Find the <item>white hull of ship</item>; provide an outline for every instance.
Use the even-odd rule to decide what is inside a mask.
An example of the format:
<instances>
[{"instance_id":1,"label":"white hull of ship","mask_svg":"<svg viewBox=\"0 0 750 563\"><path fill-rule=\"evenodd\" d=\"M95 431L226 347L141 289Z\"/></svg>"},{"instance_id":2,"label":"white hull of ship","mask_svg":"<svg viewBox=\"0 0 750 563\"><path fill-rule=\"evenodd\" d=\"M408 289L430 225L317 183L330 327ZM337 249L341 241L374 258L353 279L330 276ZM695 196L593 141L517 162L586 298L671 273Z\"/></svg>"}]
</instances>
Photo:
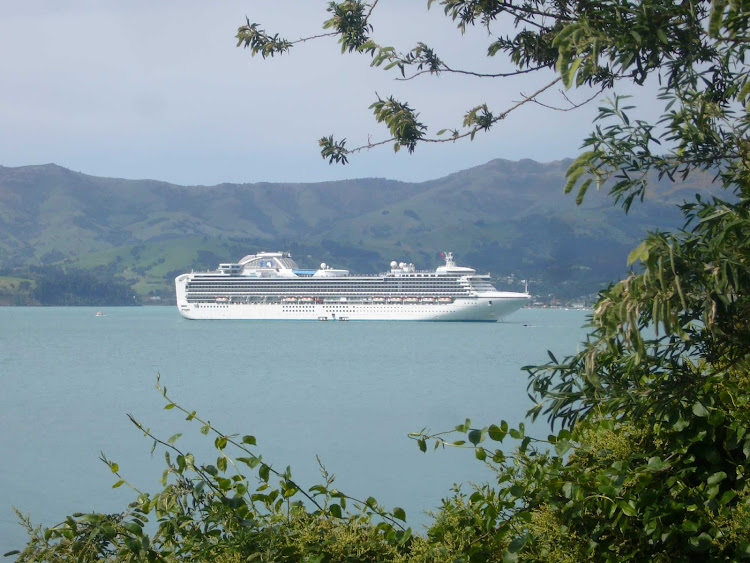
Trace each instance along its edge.
<instances>
[{"instance_id":1,"label":"white hull of ship","mask_svg":"<svg viewBox=\"0 0 750 563\"><path fill-rule=\"evenodd\" d=\"M521 294L499 293L475 297L457 298L452 303L416 304L344 302L298 304L274 303L232 303L198 304L178 302L178 310L183 317L189 319L222 320L316 320L336 321L340 320L363 321L474 321L495 322L525 306L528 302L528 297Z\"/></svg>"}]
</instances>

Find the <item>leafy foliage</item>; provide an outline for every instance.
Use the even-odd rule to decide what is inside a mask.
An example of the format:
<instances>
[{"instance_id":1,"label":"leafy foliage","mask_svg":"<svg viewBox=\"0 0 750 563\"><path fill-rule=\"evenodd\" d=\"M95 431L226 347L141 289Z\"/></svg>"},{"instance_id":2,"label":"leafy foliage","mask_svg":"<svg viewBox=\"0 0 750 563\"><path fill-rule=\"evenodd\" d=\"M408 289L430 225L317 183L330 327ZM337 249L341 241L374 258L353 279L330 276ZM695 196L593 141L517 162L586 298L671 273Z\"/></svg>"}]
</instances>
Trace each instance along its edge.
<instances>
[{"instance_id":1,"label":"leafy foliage","mask_svg":"<svg viewBox=\"0 0 750 563\"><path fill-rule=\"evenodd\" d=\"M608 186L613 199L627 211L645 196L652 176L684 179L709 170L726 194L722 197L700 198L682 204L683 230L651 233L628 257L635 271L601 293L590 320L590 333L577 354L529 368L530 418L546 416L553 431L545 440L529 436L523 424L511 429L505 421L478 429L468 420L448 432L411 434L421 451L443 447L467 448L497 472L494 483L474 487L469 495L458 488L444 501L424 539L401 527L402 509L383 510L374 499L354 500L333 488L331 477L303 492L288 470L278 471L253 452L255 439L225 435L201 420L203 433L215 432L216 464L201 465L173 445L178 438L156 442L178 456L167 460L163 491L153 497L142 494L123 516L79 515L47 531L35 530L21 560L69 556L130 559L250 557L303 560L542 561L733 561L750 558L750 334L750 160L748 156L748 69L745 61L750 10L745 3L725 0L674 2L666 0L592 2L445 0L437 2L462 30L478 23L488 28L508 17L519 34L493 43L489 55L506 51L521 70L554 67L564 85L609 88L624 80L640 85L651 75L660 81L665 110L657 125L631 117L633 109L617 96L601 107L595 131L584 143L585 152L569 167L565 191L577 191L580 203L591 185ZM329 8L344 19L334 25L346 50L370 53L376 65L444 72L451 70L436 53L423 47L404 56L372 42L368 18L377 3L343 2ZM375 108L398 146L412 147L429 140L409 105L382 98ZM488 129L508 112L494 112L483 105L467 111L464 137ZM329 159L343 161L351 151L329 138ZM156 514L160 527L152 538L143 532L147 514ZM237 468L241 464L258 473L255 488ZM196 414L177 406L163 390L167 403L197 421ZM229 446L239 448L241 456L228 456Z\"/></svg>"},{"instance_id":2,"label":"leafy foliage","mask_svg":"<svg viewBox=\"0 0 750 563\"><path fill-rule=\"evenodd\" d=\"M74 514L58 525L43 530L33 526L27 517L20 517L30 534L29 542L16 561L106 560L128 561L243 561L253 556L260 561L365 561L399 560L412 542L411 530L403 525L406 514L399 507L387 512L372 496L362 501L347 495L333 487L334 479L321 465L323 482L305 489L293 479L291 468L278 469L256 453L257 441L253 435L226 435L200 416L174 402L157 379L157 387L165 399L165 409L181 413L189 423L198 424L200 433L212 438L217 458L207 463L199 463L193 454L178 448L179 433L164 441L131 416L133 424L153 441L152 453L158 448L163 449L166 467L161 480L162 490L152 494L135 489L121 474L118 464L101 455L117 480L112 487L129 486L138 497L120 514Z\"/></svg>"},{"instance_id":3,"label":"leafy foliage","mask_svg":"<svg viewBox=\"0 0 750 563\"><path fill-rule=\"evenodd\" d=\"M85 271L77 269L67 269L49 266L43 269L36 269L36 286L30 295L42 305L63 305L67 306L88 305L136 305L131 287L122 281L115 279L106 272L95 271Z\"/></svg>"},{"instance_id":4,"label":"leafy foliage","mask_svg":"<svg viewBox=\"0 0 750 563\"><path fill-rule=\"evenodd\" d=\"M592 185L605 187L626 212L646 196L652 177L684 180L697 172L710 172L727 195L682 203L684 229L674 233L652 232L628 257L636 271L601 293L591 320L590 335L576 355L529 368L532 419L543 415L558 432L541 441L526 436L523 428L511 430L504 424L476 430L468 422L453 429L463 437L450 442L445 433L420 432L413 436L423 452L432 440L436 446L468 447L497 469L497 486L480 487L467 497L458 490L444 505L428 538L471 559L491 560L502 552L504 560L696 560L733 560L750 557L747 472L750 467L750 440L747 411L750 358L750 292L748 115L750 87L746 57L750 11L745 3L728 1L564 2L533 0L520 3L446 0L436 2L461 30L479 24L491 31L501 20L515 25L516 34L492 41L488 56L506 53L522 73L554 68L564 87L612 88L624 80L639 86L653 76L666 109L657 124L640 119L626 97L615 95L601 106L594 131L583 143L584 152L569 167L564 192L576 192L579 205ZM418 74L453 71L441 56L421 43L405 56L388 47L373 48L373 64ZM510 110L495 112L484 103L465 112L462 134L455 127L451 140L489 129ZM512 456L486 446L486 440L501 441L509 434L520 442ZM476 534L476 541L459 545L451 535L458 528ZM391 129L392 141L401 142L400 132Z\"/></svg>"},{"instance_id":5,"label":"leafy foliage","mask_svg":"<svg viewBox=\"0 0 750 563\"><path fill-rule=\"evenodd\" d=\"M293 44L277 35L270 36L263 30L259 28L257 23L251 23L248 18L246 25L240 27L236 37L238 40L237 46L241 45L245 48L249 49L253 55L260 54L262 58L272 57L277 54L281 54L288 51Z\"/></svg>"}]
</instances>

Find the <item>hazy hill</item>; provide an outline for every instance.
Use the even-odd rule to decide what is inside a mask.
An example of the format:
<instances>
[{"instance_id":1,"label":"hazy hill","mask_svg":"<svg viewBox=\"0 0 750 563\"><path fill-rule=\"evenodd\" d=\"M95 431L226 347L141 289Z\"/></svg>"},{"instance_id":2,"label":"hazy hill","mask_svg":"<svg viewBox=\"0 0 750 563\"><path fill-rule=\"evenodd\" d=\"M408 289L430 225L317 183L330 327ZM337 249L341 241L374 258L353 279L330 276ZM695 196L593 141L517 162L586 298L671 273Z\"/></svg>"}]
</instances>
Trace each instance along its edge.
<instances>
[{"instance_id":1,"label":"hazy hill","mask_svg":"<svg viewBox=\"0 0 750 563\"><path fill-rule=\"evenodd\" d=\"M660 183L650 191L645 204L635 204L628 217L603 194L590 192L584 205L577 208L573 197L561 195L567 161L541 164L530 160L515 162L496 160L428 183L407 183L381 179L362 179L336 182L295 184L223 184L215 186L182 186L150 180L128 180L88 176L52 164L0 169L0 274L11 275L27 271L32 278L39 275L39 267L82 268L123 280L141 294L171 294L174 274L187 270L214 267L220 261L235 260L255 250L290 250L301 266L313 266L323 261L359 272L382 272L391 260L408 260L423 268L438 265L440 251L453 250L459 262L499 276L538 279L537 286L571 293L591 291L625 272L625 258L647 229L678 227L679 214L674 206L707 186Z\"/></svg>"}]
</instances>

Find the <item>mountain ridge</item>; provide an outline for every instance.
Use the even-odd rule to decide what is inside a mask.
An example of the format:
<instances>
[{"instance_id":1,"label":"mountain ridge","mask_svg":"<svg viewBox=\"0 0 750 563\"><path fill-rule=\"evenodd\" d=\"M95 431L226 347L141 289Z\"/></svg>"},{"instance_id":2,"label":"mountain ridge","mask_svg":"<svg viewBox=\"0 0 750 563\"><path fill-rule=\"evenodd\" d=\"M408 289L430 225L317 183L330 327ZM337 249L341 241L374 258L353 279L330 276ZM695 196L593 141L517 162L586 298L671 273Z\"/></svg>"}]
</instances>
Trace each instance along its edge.
<instances>
[{"instance_id":1,"label":"mountain ridge","mask_svg":"<svg viewBox=\"0 0 750 563\"><path fill-rule=\"evenodd\" d=\"M257 250L291 250L300 264L309 267L323 261L363 273L384 270L392 259L411 261L424 268L437 266L440 251L453 250L459 262L507 279L531 278L559 293L591 292L625 273L625 256L651 228L672 229L680 226L680 215L675 205L695 192L712 193L710 178L703 175L682 184L654 180L644 204L635 204L627 217L604 193L592 191L580 207L572 196L561 195L569 159L543 163L528 159L517 161L497 159L439 178L416 183L380 178L301 183L230 183L184 186L156 180L138 180L91 176L53 164L0 168L0 273L33 279L39 268L81 269L107 275L131 285L139 295L169 297L175 274L194 268L211 268Z\"/></svg>"}]
</instances>

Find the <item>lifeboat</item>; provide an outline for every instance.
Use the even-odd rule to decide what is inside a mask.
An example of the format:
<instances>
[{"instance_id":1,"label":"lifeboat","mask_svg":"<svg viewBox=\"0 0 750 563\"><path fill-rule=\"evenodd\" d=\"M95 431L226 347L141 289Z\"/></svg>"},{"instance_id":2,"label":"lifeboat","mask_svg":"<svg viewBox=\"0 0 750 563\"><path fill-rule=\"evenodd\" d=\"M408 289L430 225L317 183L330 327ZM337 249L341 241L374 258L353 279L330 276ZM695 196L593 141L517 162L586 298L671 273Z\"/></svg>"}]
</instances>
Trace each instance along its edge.
<instances>
[{"instance_id":1,"label":"lifeboat","mask_svg":"<svg viewBox=\"0 0 750 563\"><path fill-rule=\"evenodd\" d=\"M372 299L373 303L383 303L385 302L385 298L383 297L373 297Z\"/></svg>"},{"instance_id":2,"label":"lifeboat","mask_svg":"<svg viewBox=\"0 0 750 563\"><path fill-rule=\"evenodd\" d=\"M399 297L392 297L388 298L388 300L389 303L401 303L403 302L403 298Z\"/></svg>"},{"instance_id":3,"label":"lifeboat","mask_svg":"<svg viewBox=\"0 0 750 563\"><path fill-rule=\"evenodd\" d=\"M421 302L426 303L433 303L435 302L435 298L433 297L422 297L421 300Z\"/></svg>"},{"instance_id":4,"label":"lifeboat","mask_svg":"<svg viewBox=\"0 0 750 563\"><path fill-rule=\"evenodd\" d=\"M283 302L288 303L293 303L297 301L297 298L295 297L285 297L283 300Z\"/></svg>"},{"instance_id":5,"label":"lifeboat","mask_svg":"<svg viewBox=\"0 0 750 563\"><path fill-rule=\"evenodd\" d=\"M419 299L415 297L408 297L404 299L404 303L418 303L419 301Z\"/></svg>"},{"instance_id":6,"label":"lifeboat","mask_svg":"<svg viewBox=\"0 0 750 563\"><path fill-rule=\"evenodd\" d=\"M311 297L303 297L299 298L299 300L300 303L311 303L313 302L313 298Z\"/></svg>"},{"instance_id":7,"label":"lifeboat","mask_svg":"<svg viewBox=\"0 0 750 563\"><path fill-rule=\"evenodd\" d=\"M451 297L439 297L438 300L439 303L451 303L453 302L453 298Z\"/></svg>"},{"instance_id":8,"label":"lifeboat","mask_svg":"<svg viewBox=\"0 0 750 563\"><path fill-rule=\"evenodd\" d=\"M227 303L229 300L229 298L224 296L220 296L215 298L215 302L218 303Z\"/></svg>"}]
</instances>

